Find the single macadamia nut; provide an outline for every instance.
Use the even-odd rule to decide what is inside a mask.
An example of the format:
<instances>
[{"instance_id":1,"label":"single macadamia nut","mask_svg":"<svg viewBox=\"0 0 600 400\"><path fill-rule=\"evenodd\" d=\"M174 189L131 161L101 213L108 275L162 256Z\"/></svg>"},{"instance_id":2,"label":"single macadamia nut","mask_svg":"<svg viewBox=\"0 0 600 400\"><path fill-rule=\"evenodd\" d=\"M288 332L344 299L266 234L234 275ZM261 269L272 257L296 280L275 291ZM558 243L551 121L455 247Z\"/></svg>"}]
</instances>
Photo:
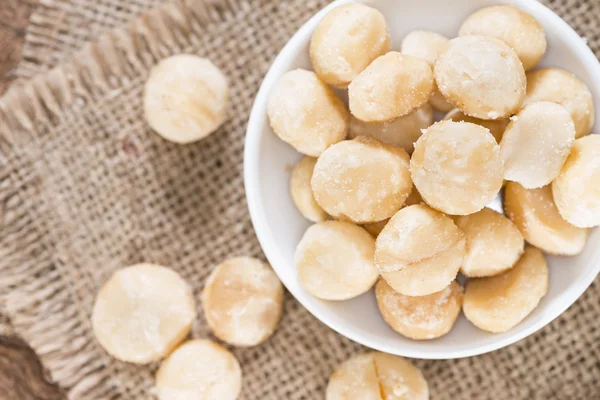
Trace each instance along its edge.
<instances>
[{"instance_id":1,"label":"single macadamia nut","mask_svg":"<svg viewBox=\"0 0 600 400\"><path fill-rule=\"evenodd\" d=\"M349 138L355 138L359 136L368 136L390 145L401 147L410 154L414 149L414 144L421 135L422 130L430 126L433 122L433 111L429 103L405 116L399 118L390 122L376 123L369 123L361 121L355 117L351 117L350 125Z\"/></svg>"},{"instance_id":2,"label":"single macadamia nut","mask_svg":"<svg viewBox=\"0 0 600 400\"><path fill-rule=\"evenodd\" d=\"M390 217L402 207L410 193L412 188L409 170L409 156L402 148L386 145L374 139L366 137L359 137L350 141L344 141L330 147L319 158L315 166L311 183L316 202L332 217L340 219L346 218L357 223L376 222Z\"/></svg>"},{"instance_id":3,"label":"single macadamia nut","mask_svg":"<svg viewBox=\"0 0 600 400\"><path fill-rule=\"evenodd\" d=\"M507 216L511 219L520 230L526 241L550 254L559 255L577 255L584 249L589 230L573 226L562 218L554 202L550 185L536 189L527 189L515 182L508 182L505 187L505 194L504 205Z\"/></svg>"},{"instance_id":4,"label":"single macadamia nut","mask_svg":"<svg viewBox=\"0 0 600 400\"><path fill-rule=\"evenodd\" d=\"M467 115L483 119L499 119L506 118L513 114L521 107L526 93L526 79L523 67L514 50L498 39L481 36L463 36L450 41L446 50L438 57L435 67L435 79L438 87L444 97Z\"/></svg>"},{"instance_id":5,"label":"single macadamia nut","mask_svg":"<svg viewBox=\"0 0 600 400\"><path fill-rule=\"evenodd\" d=\"M376 284L375 293L379 309L385 321L397 332L406 337L417 340L424 340L437 338L449 333L460 313L463 295L463 289L456 280L439 292L424 296L405 296L392 289L385 280L381 280Z\"/></svg>"},{"instance_id":6,"label":"single macadamia nut","mask_svg":"<svg viewBox=\"0 0 600 400\"><path fill-rule=\"evenodd\" d=\"M575 141L570 154L558 177L552 182L552 190L555 203L561 216L576 227L586 228L600 225L600 135L591 135Z\"/></svg>"},{"instance_id":7,"label":"single macadamia nut","mask_svg":"<svg viewBox=\"0 0 600 400\"><path fill-rule=\"evenodd\" d=\"M534 247L528 246L523 255L513 268L502 274L492 277L472 279L468 281L465 291L463 309L465 315L469 321L479 328L492 333L506 332L518 324L535 309L548 290L548 267L542 252Z\"/></svg>"},{"instance_id":8,"label":"single macadamia nut","mask_svg":"<svg viewBox=\"0 0 600 400\"><path fill-rule=\"evenodd\" d=\"M216 130L224 121L226 117L229 98L229 91L227 79L220 69L213 64L210 60L192 55L180 54L160 61L151 71L145 86L143 101L145 118L152 129L165 139L172 142L184 144L200 140Z\"/></svg>"},{"instance_id":9,"label":"single macadamia nut","mask_svg":"<svg viewBox=\"0 0 600 400\"><path fill-rule=\"evenodd\" d=\"M415 145L415 150L410 161L410 169L413 182L426 203L436 209L448 214L459 215L467 215L478 211L491 202L501 189L503 182L503 162L501 158L499 146L489 131L481 126L464 122L441 121L428 128Z\"/></svg>"},{"instance_id":10,"label":"single macadamia nut","mask_svg":"<svg viewBox=\"0 0 600 400\"><path fill-rule=\"evenodd\" d=\"M557 177L568 156L575 137L575 128L569 112L558 104L549 102L538 102L527 105L512 118L505 131L500 145L502 157L505 165L504 179L517 182L526 188L538 188L548 184Z\"/></svg>"},{"instance_id":11,"label":"single macadamia nut","mask_svg":"<svg viewBox=\"0 0 600 400\"><path fill-rule=\"evenodd\" d=\"M391 219L376 239L375 261L380 274L395 291L407 296L425 296L442 290L454 280L462 264L465 253L465 235L454 223L451 218L425 205L414 205L402 209L395 215Z\"/></svg>"},{"instance_id":12,"label":"single macadamia nut","mask_svg":"<svg viewBox=\"0 0 600 400\"><path fill-rule=\"evenodd\" d=\"M313 174L314 167L318 159L311 157L304 157L292 170L290 182L290 191L293 202L302 215L309 220L313 222L320 222L328 219L328 215L318 204L314 198L311 185L311 181Z\"/></svg>"},{"instance_id":13,"label":"single macadamia nut","mask_svg":"<svg viewBox=\"0 0 600 400\"><path fill-rule=\"evenodd\" d=\"M354 356L341 364L330 377L326 392L326 400L429 400L429 395L428 385L421 371L408 361L400 357L378 352L369 352Z\"/></svg>"},{"instance_id":14,"label":"single macadamia nut","mask_svg":"<svg viewBox=\"0 0 600 400\"><path fill-rule=\"evenodd\" d=\"M216 336L223 341L236 346L252 346L262 343L274 333L282 314L283 304L283 288L277 276L270 267L257 259L246 257L237 257L225 261L217 266L210 275L203 290L201 300L208 325Z\"/></svg>"},{"instance_id":15,"label":"single macadamia nut","mask_svg":"<svg viewBox=\"0 0 600 400\"><path fill-rule=\"evenodd\" d=\"M494 137L499 144L510 119L488 120L484 120L468 116L458 109L454 109L444 116L443 120L451 120L457 122L467 122L482 126L482 127L487 128Z\"/></svg>"},{"instance_id":16,"label":"single macadamia nut","mask_svg":"<svg viewBox=\"0 0 600 400\"><path fill-rule=\"evenodd\" d=\"M241 392L242 382L242 372L239 364L235 357L229 351L218 344L208 340L192 340L185 343L174 351L170 356L161 363L156 375L156 394L159 400L179 400L190 399L213 400L236 400Z\"/></svg>"},{"instance_id":17,"label":"single macadamia nut","mask_svg":"<svg viewBox=\"0 0 600 400\"><path fill-rule=\"evenodd\" d=\"M536 66L545 54L547 44L543 28L534 17L514 6L501 5L483 8L469 16L462 25L459 31L459 36L472 35L480 35L494 37L501 40L514 49L523 65L524 69L528 70Z\"/></svg>"},{"instance_id":18,"label":"single macadamia nut","mask_svg":"<svg viewBox=\"0 0 600 400\"><path fill-rule=\"evenodd\" d=\"M280 138L291 145L302 154L317 157L326 149L333 144L343 140L347 136L350 116L345 106L332 90L320 80L314 72L297 69L283 75L277 83L269 98L267 111L271 127Z\"/></svg>"},{"instance_id":19,"label":"single macadamia nut","mask_svg":"<svg viewBox=\"0 0 600 400\"><path fill-rule=\"evenodd\" d=\"M432 93L434 84L432 71L427 62L421 59L396 52L390 52L376 59L349 84L349 105L352 115L365 122L387 122L408 114L427 102Z\"/></svg>"},{"instance_id":20,"label":"single macadamia nut","mask_svg":"<svg viewBox=\"0 0 600 400\"><path fill-rule=\"evenodd\" d=\"M385 226L389 222L389 218L378 222L364 224L363 226L369 233L375 237L379 235ZM413 187L411 193L406 200L404 204L404 208L408 206L422 203L422 199L420 195L417 190Z\"/></svg>"},{"instance_id":21,"label":"single macadamia nut","mask_svg":"<svg viewBox=\"0 0 600 400\"><path fill-rule=\"evenodd\" d=\"M372 287L378 278L378 273L374 263L375 240L366 230L351 223L338 221L326 221L311 226L305 233L296 249L295 258L299 280L306 291L319 298L326 300L344 300L352 298L364 293Z\"/></svg>"},{"instance_id":22,"label":"single macadamia nut","mask_svg":"<svg viewBox=\"0 0 600 400\"><path fill-rule=\"evenodd\" d=\"M196 314L194 300L191 289L175 271L161 266L149 264L138 264L116 271L103 286L97 295L92 314L92 325L95 337L103 348L112 356L122 361L143 364L158 360L173 350L188 334Z\"/></svg>"},{"instance_id":23,"label":"single macadamia nut","mask_svg":"<svg viewBox=\"0 0 600 400\"><path fill-rule=\"evenodd\" d=\"M449 40L448 38L435 32L425 31L413 31L404 38L401 45L401 53L424 59L433 69L437 58L447 47ZM447 101L444 96L440 94L434 82L434 89L429 103L435 108L443 112L448 112L455 107Z\"/></svg>"},{"instance_id":24,"label":"single macadamia nut","mask_svg":"<svg viewBox=\"0 0 600 400\"><path fill-rule=\"evenodd\" d=\"M467 277L483 277L496 275L511 268L521 256L524 250L524 239L518 228L507 217L488 208L485 208L474 214L455 218L455 223L464 233L466 237L466 255L460 272Z\"/></svg>"},{"instance_id":25,"label":"single macadamia nut","mask_svg":"<svg viewBox=\"0 0 600 400\"><path fill-rule=\"evenodd\" d=\"M325 15L313 33L310 45L310 56L314 70L321 80L330 85L337 87L345 87L376 58L388 52L390 48L390 40L384 16L377 9L358 3L351 3L334 8Z\"/></svg>"},{"instance_id":26,"label":"single macadamia nut","mask_svg":"<svg viewBox=\"0 0 600 400\"><path fill-rule=\"evenodd\" d=\"M575 126L576 134L576 139L589 134L594 123L595 115L593 97L587 86L571 73L562 69L554 68L539 69L541 70L532 71L527 74L527 93L523 104L526 105L541 101L547 101L556 103L561 105L570 113Z\"/></svg>"}]
</instances>

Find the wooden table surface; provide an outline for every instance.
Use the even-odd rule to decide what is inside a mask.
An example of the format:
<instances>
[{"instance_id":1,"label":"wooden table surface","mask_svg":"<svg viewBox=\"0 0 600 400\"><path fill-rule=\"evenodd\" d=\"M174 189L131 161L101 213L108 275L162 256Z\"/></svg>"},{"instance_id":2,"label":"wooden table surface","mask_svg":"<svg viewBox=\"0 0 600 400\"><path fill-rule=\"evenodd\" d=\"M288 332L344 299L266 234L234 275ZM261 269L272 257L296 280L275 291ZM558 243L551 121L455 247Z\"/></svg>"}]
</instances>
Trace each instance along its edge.
<instances>
[{"instance_id":1,"label":"wooden table surface","mask_svg":"<svg viewBox=\"0 0 600 400\"><path fill-rule=\"evenodd\" d=\"M41 365L34 352L22 341L14 337L0 336L0 398L6 400L63 399L64 397L56 386L48 383ZM30 15L37 5L38 0L0 0L0 95L5 92L15 79L14 70L21 58L21 51Z\"/></svg>"}]
</instances>

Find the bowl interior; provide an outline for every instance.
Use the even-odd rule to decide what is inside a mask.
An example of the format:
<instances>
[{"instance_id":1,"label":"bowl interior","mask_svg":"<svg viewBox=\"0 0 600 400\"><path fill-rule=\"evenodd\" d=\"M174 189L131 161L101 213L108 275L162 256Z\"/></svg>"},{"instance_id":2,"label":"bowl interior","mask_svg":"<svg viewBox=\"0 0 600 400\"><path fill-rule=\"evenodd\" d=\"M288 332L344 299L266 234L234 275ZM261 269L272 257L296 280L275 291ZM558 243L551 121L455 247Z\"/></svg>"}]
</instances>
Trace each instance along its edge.
<instances>
[{"instance_id":1,"label":"bowl interior","mask_svg":"<svg viewBox=\"0 0 600 400\"><path fill-rule=\"evenodd\" d=\"M310 223L301 216L294 206L289 193L289 169L302 157L295 150L277 138L270 128L266 115L266 105L269 93L280 76L291 69L300 68L312 69L308 55L308 46L311 34L319 20L332 7L350 1L342 0L332 4L306 23L289 42L274 62L261 87L251 114L246 141L245 158L245 178L249 207L256 232L267 258L287 288L311 313L338 332L362 344L381 351L409 357L442 359L469 356L487 352L510 344L536 331L554 319L575 301L591 283L600 269L600 230L594 230L583 253L576 257L547 257L550 267L550 288L537 309L515 328L503 334L490 334L475 328L461 315L454 328L447 336L429 341L415 341L407 339L394 332L381 318L372 291L352 300L341 302L322 301L306 293L298 282L294 260L295 247ZM582 39L562 20L535 0L427 0L421 1L373 0L364 2L380 10L386 18L392 39L392 49L397 51L405 34L416 29L436 31L450 37L456 36L460 24L468 15L481 7L498 4L514 4L530 13L544 26L549 46L541 65L561 67L574 73L588 85L595 99L596 115L600 115L600 65Z\"/></svg>"}]
</instances>

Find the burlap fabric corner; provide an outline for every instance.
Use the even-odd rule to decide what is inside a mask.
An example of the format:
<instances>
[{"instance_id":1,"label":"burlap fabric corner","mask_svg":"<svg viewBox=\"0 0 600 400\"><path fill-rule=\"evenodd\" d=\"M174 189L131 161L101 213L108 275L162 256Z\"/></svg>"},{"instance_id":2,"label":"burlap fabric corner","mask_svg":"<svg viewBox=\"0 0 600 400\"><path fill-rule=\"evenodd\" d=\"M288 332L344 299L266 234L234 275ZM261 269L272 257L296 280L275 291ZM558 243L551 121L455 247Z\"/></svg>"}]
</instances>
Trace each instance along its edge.
<instances>
[{"instance_id":1,"label":"burlap fabric corner","mask_svg":"<svg viewBox=\"0 0 600 400\"><path fill-rule=\"evenodd\" d=\"M109 1L46 0L34 17L25 50L26 60L17 73L24 77L47 69L73 51L75 57L23 84L0 100L0 203L2 236L0 240L0 303L11 318L15 329L37 352L53 377L73 399L151 399L155 365L140 367L115 361L98 346L92 335L89 317L96 291L113 270L144 260L174 267L193 285L198 302L203 283L211 268L226 257L240 254L262 256L247 213L242 180L242 151L247 118L256 91L271 61L296 29L327 2L295 0L277 1L254 0L208 2L200 0L166 5L123 25L128 18L155 4L156 0ZM433 399L600 399L600 284L598 279L574 306L542 331L510 347L483 356L451 361L415 361L429 381ZM232 349L243 366L244 380L242 399L322 399L329 374L340 361L363 349L322 325L288 295L280 328L267 343L251 349ZM183 51L211 58L231 78L232 100L228 122L216 133L200 143L182 146L165 142L148 128L142 116L141 93L150 68L160 58ZM600 39L600 4L567 0L550 2L551 6L590 40L590 46L598 54ZM210 337L201 309L192 336ZM64 24L53 31L51 19L60 15ZM108 33L95 37L106 28Z\"/></svg>"}]
</instances>

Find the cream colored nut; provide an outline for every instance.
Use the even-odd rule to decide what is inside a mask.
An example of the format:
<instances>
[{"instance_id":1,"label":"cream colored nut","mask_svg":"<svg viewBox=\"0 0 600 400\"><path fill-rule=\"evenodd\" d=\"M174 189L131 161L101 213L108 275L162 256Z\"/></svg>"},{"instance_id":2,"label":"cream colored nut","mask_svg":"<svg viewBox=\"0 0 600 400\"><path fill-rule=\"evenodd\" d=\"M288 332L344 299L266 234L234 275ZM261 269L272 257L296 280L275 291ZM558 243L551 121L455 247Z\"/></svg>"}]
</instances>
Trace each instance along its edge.
<instances>
[{"instance_id":1,"label":"cream colored nut","mask_svg":"<svg viewBox=\"0 0 600 400\"><path fill-rule=\"evenodd\" d=\"M425 400L429 399L429 392L428 385L421 371L408 361L400 357L378 352L369 352L354 356L341 364L330 377L326 392L326 400Z\"/></svg>"},{"instance_id":2,"label":"cream colored nut","mask_svg":"<svg viewBox=\"0 0 600 400\"><path fill-rule=\"evenodd\" d=\"M327 13L314 31L310 44L310 56L314 70L322 81L328 84L338 87L345 87L376 58L388 52L390 48L390 40L384 16L377 9L358 3L349 3L335 8Z\"/></svg>"},{"instance_id":3,"label":"cream colored nut","mask_svg":"<svg viewBox=\"0 0 600 400\"><path fill-rule=\"evenodd\" d=\"M572 119L566 109L556 103L546 102L537 102L526 106L512 118L505 131L500 146L505 166L504 179L517 182L526 188L538 188L548 184L557 177L566 160L575 137L575 130Z\"/></svg>"},{"instance_id":4,"label":"cream colored nut","mask_svg":"<svg viewBox=\"0 0 600 400\"><path fill-rule=\"evenodd\" d=\"M491 277L471 279L467 283L465 291L463 309L465 315L475 326L486 331L495 333L506 332L518 324L535 309L548 290L548 267L542 252L535 247L527 246L523 255L513 268L502 274Z\"/></svg>"},{"instance_id":5,"label":"cream colored nut","mask_svg":"<svg viewBox=\"0 0 600 400\"><path fill-rule=\"evenodd\" d=\"M532 71L527 74L527 93L523 104L526 105L541 101L548 101L560 104L570 113L575 125L576 135L576 139L589 134L594 123L595 118L594 103L592 95L586 85L569 72L558 68L546 68L541 70Z\"/></svg>"},{"instance_id":6,"label":"cream colored nut","mask_svg":"<svg viewBox=\"0 0 600 400\"><path fill-rule=\"evenodd\" d=\"M291 174L290 185L290 190L293 202L302 215L309 220L313 222L320 222L328 219L328 215L318 204L315 199L312 191L311 182L313 172L317 159L312 157L304 157L294 168Z\"/></svg>"},{"instance_id":7,"label":"cream colored nut","mask_svg":"<svg viewBox=\"0 0 600 400\"><path fill-rule=\"evenodd\" d=\"M269 98L267 111L271 127L282 140L291 145L298 151L303 154L316 157L331 145L344 139L347 135L350 115L342 101L337 97L335 93L320 80L314 72L297 69L283 75L277 83Z\"/></svg>"},{"instance_id":8,"label":"cream colored nut","mask_svg":"<svg viewBox=\"0 0 600 400\"><path fill-rule=\"evenodd\" d=\"M455 218L455 223L464 233L466 237L466 255L460 272L467 277L483 277L496 275L511 268L520 257L524 250L524 239L518 228L505 216L488 208L484 209L474 214Z\"/></svg>"},{"instance_id":9,"label":"cream colored nut","mask_svg":"<svg viewBox=\"0 0 600 400\"><path fill-rule=\"evenodd\" d=\"M462 264L465 253L465 236L449 217L425 205L414 205L402 209L395 215L391 219L377 238L376 242L375 257L377 268L382 276L395 291L408 296L422 296L431 294L442 290L454 280Z\"/></svg>"},{"instance_id":10,"label":"cream colored nut","mask_svg":"<svg viewBox=\"0 0 600 400\"><path fill-rule=\"evenodd\" d=\"M503 42L495 38L480 36L463 36L450 41L447 49L438 58L434 69L436 82L440 91L444 97L467 115L483 119L499 119L506 118L513 114L520 108L526 94L526 79L524 69L515 52Z\"/></svg>"},{"instance_id":11,"label":"cream colored nut","mask_svg":"<svg viewBox=\"0 0 600 400\"><path fill-rule=\"evenodd\" d=\"M165 139L177 143L185 144L202 139L216 130L225 121L229 98L229 91L227 79L220 69L213 64L210 60L191 55L182 54L167 58L158 63L151 71L145 86L143 102L145 117L152 129Z\"/></svg>"},{"instance_id":12,"label":"cream colored nut","mask_svg":"<svg viewBox=\"0 0 600 400\"><path fill-rule=\"evenodd\" d=\"M364 293L372 287L378 278L378 274L373 258L375 247L374 238L364 229L351 223L338 221L326 221L310 226L296 248L295 259L299 280L305 290L316 297L327 300L344 300L352 298Z\"/></svg>"},{"instance_id":13,"label":"cream colored nut","mask_svg":"<svg viewBox=\"0 0 600 400\"><path fill-rule=\"evenodd\" d=\"M122 361L143 364L158 360L166 355L182 341L188 334L196 314L194 300L191 290L184 280L173 270L161 266L149 264L138 264L116 271L103 286L97 295L92 314L92 324L95 337L103 348L112 356Z\"/></svg>"},{"instance_id":14,"label":"cream colored nut","mask_svg":"<svg viewBox=\"0 0 600 400\"><path fill-rule=\"evenodd\" d=\"M365 122L383 122L390 121L405 115L420 107L427 102L433 90L433 73L427 62L421 59L396 52L390 52L377 58L351 82L348 89L350 112L357 118Z\"/></svg>"},{"instance_id":15,"label":"cream colored nut","mask_svg":"<svg viewBox=\"0 0 600 400\"><path fill-rule=\"evenodd\" d=\"M369 233L375 237L379 235L389 221L389 218L378 222L364 224L363 226ZM422 199L420 195L417 190L413 187L411 193L406 200L403 207L407 207L408 206L422 203Z\"/></svg>"},{"instance_id":16,"label":"cream colored nut","mask_svg":"<svg viewBox=\"0 0 600 400\"><path fill-rule=\"evenodd\" d=\"M463 296L463 289L456 280L441 291L429 295L416 297L402 295L391 288L385 280L381 280L376 284L375 293L379 309L385 321L397 332L409 338L417 340L424 340L437 338L449 333L460 313Z\"/></svg>"},{"instance_id":17,"label":"cream colored nut","mask_svg":"<svg viewBox=\"0 0 600 400\"><path fill-rule=\"evenodd\" d=\"M556 255L577 255L584 249L589 230L576 227L570 224L562 218L554 202L550 185L536 189L527 189L515 182L507 182L505 189L504 207L507 215L520 230L526 241L548 253Z\"/></svg>"},{"instance_id":18,"label":"cream colored nut","mask_svg":"<svg viewBox=\"0 0 600 400\"><path fill-rule=\"evenodd\" d=\"M351 117L349 134L349 138L355 138L359 136L368 136L390 145L401 147L410 154L414 149L414 143L422 135L422 130L430 126L433 122L433 110L429 104L425 104L420 108L405 116L399 118L390 122L376 123L369 123L361 121L355 117Z\"/></svg>"},{"instance_id":19,"label":"cream colored nut","mask_svg":"<svg viewBox=\"0 0 600 400\"><path fill-rule=\"evenodd\" d=\"M170 356L161 363L156 375L156 393L159 400L181 400L185 399L214 400L236 400L241 392L242 380L242 372L239 364L235 357L229 351L218 344L208 340L192 340L185 343L174 351Z\"/></svg>"},{"instance_id":20,"label":"cream colored nut","mask_svg":"<svg viewBox=\"0 0 600 400\"><path fill-rule=\"evenodd\" d=\"M283 288L277 276L270 267L257 259L246 257L237 257L225 261L217 266L212 272L207 280L201 299L207 322L216 337L230 344L237 346L252 346L262 343L274 333L282 314L283 302Z\"/></svg>"},{"instance_id":21,"label":"cream colored nut","mask_svg":"<svg viewBox=\"0 0 600 400\"><path fill-rule=\"evenodd\" d=\"M514 49L523 65L525 70L529 70L539 63L545 53L547 45L543 28L534 17L514 6L503 5L483 8L469 16L462 25L459 31L459 36L476 35L490 36L501 40Z\"/></svg>"},{"instance_id":22,"label":"cream colored nut","mask_svg":"<svg viewBox=\"0 0 600 400\"><path fill-rule=\"evenodd\" d=\"M412 188L409 170L409 156L403 149L385 144L369 137L359 137L353 140L341 142L327 149L319 158L315 167L311 183L316 202L330 215L339 219L347 218L356 223L374 222L389 218L402 207Z\"/></svg>"},{"instance_id":23,"label":"cream colored nut","mask_svg":"<svg viewBox=\"0 0 600 400\"><path fill-rule=\"evenodd\" d=\"M401 53L423 59L433 68L437 58L445 49L449 42L448 38L435 32L425 31L411 31L403 40L401 46ZM434 89L430 100L430 104L437 109L443 112L447 112L454 108L437 89L437 85L434 84Z\"/></svg>"},{"instance_id":24,"label":"cream colored nut","mask_svg":"<svg viewBox=\"0 0 600 400\"><path fill-rule=\"evenodd\" d=\"M583 228L591 227L600 225L600 135L591 135L575 141L570 154L558 177L552 182L552 190L555 203L561 216L573 225Z\"/></svg>"},{"instance_id":25,"label":"cream colored nut","mask_svg":"<svg viewBox=\"0 0 600 400\"><path fill-rule=\"evenodd\" d=\"M494 137L499 144L505 131L510 119L488 120L484 120L468 116L458 109L454 109L444 116L443 120L451 120L457 122L469 122L487 128Z\"/></svg>"},{"instance_id":26,"label":"cream colored nut","mask_svg":"<svg viewBox=\"0 0 600 400\"><path fill-rule=\"evenodd\" d=\"M503 182L503 164L500 153L500 148L491 134L486 128L471 123L447 121L441 121L428 128L415 145L415 150L410 161L410 169L413 182L426 203L432 207L448 214L459 215L467 215L478 211L491 202L501 189Z\"/></svg>"}]
</instances>

